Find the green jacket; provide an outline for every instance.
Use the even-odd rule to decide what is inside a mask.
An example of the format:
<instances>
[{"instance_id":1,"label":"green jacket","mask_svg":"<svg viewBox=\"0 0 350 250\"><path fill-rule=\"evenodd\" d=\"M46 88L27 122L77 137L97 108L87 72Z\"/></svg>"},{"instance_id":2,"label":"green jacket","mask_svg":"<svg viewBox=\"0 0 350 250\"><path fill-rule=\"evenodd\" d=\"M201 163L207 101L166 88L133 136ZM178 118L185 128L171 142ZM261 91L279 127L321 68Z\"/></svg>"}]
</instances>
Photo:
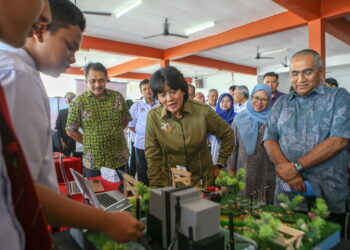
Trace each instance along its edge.
<instances>
[{"instance_id":1,"label":"green jacket","mask_svg":"<svg viewBox=\"0 0 350 250\"><path fill-rule=\"evenodd\" d=\"M162 105L156 107L149 112L147 120L145 143L145 154L148 165L148 175L151 188L171 185L170 176L170 168L179 165L186 167L192 174L192 178L191 182L193 186L200 186L200 176L207 176L208 185L212 185L214 180L213 171L214 170L210 151L208 150L207 139L209 134L217 136L221 141L221 147L219 151L218 163L225 164L233 149L233 132L229 125L207 105L191 100L184 102L183 112L180 119L174 119Z\"/></svg>"}]
</instances>

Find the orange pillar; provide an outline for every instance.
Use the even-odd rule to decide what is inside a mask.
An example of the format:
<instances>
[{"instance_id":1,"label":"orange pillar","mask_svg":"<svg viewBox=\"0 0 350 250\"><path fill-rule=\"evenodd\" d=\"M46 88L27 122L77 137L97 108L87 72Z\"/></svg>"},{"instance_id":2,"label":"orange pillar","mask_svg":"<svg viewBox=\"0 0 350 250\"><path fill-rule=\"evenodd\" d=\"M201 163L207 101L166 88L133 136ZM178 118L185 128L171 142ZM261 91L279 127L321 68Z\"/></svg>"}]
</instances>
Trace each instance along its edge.
<instances>
[{"instance_id":1,"label":"orange pillar","mask_svg":"<svg viewBox=\"0 0 350 250\"><path fill-rule=\"evenodd\" d=\"M161 66L162 67L166 67L170 66L170 61L168 60L161 60L161 64L160 62Z\"/></svg>"},{"instance_id":2,"label":"orange pillar","mask_svg":"<svg viewBox=\"0 0 350 250\"><path fill-rule=\"evenodd\" d=\"M321 56L323 62L324 70L326 66L325 61L325 20L321 19L316 19L308 22L309 40L309 48L314 50L318 52Z\"/></svg>"}]
</instances>

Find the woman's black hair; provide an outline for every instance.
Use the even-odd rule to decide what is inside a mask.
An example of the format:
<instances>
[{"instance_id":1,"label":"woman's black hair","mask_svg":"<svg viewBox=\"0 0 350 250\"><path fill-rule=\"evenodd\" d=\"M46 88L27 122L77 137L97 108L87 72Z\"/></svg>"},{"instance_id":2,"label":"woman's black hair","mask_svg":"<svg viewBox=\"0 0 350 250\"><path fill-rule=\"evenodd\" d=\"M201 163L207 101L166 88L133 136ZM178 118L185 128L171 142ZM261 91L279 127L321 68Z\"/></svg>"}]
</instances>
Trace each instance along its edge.
<instances>
[{"instance_id":1,"label":"woman's black hair","mask_svg":"<svg viewBox=\"0 0 350 250\"><path fill-rule=\"evenodd\" d=\"M188 85L184 78L182 73L179 70L172 66L168 66L160 69L155 72L151 77L150 82L150 86L155 98L158 99L158 94L163 93L165 84L167 84L169 88L173 90L177 90L179 89L185 93L184 97L184 101L187 101L188 97Z\"/></svg>"}]
</instances>

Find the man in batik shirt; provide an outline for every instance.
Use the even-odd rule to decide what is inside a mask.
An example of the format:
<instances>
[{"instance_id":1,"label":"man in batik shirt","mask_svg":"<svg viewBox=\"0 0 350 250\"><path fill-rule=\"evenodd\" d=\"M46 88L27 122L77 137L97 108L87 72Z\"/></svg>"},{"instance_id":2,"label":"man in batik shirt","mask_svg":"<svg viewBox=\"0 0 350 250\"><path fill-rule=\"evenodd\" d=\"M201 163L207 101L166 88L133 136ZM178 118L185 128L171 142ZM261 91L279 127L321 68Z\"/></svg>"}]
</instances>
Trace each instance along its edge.
<instances>
[{"instance_id":1,"label":"man in batik shirt","mask_svg":"<svg viewBox=\"0 0 350 250\"><path fill-rule=\"evenodd\" d=\"M99 175L102 167L113 169L117 169L124 166L127 163L129 155L126 141L123 130L131 119L129 111L125 101L121 93L107 89L106 86L108 79L106 68L100 63L89 63L85 70L85 77L89 90L77 97L75 101L70 106L66 129L69 136L84 145L83 159L84 171L85 175L89 177ZM83 134L78 131L81 126Z\"/></svg>"},{"instance_id":2,"label":"man in batik shirt","mask_svg":"<svg viewBox=\"0 0 350 250\"><path fill-rule=\"evenodd\" d=\"M276 183L280 183L280 178L293 189L300 191L305 191L305 180L310 183L317 196L325 199L331 213L330 220L341 224L345 222L346 203L348 196L347 169L349 161L349 155L347 151L350 135L350 95L345 89L324 87L321 83L323 69L321 56L315 51L307 49L297 52L291 59L290 73L291 83L294 89L291 93L280 97L272 108L264 139L264 146L270 158L275 165L276 173L279 177ZM276 185L276 194L286 191L283 185ZM306 202L297 209L307 210ZM291 196L291 192L285 192Z\"/></svg>"}]
</instances>

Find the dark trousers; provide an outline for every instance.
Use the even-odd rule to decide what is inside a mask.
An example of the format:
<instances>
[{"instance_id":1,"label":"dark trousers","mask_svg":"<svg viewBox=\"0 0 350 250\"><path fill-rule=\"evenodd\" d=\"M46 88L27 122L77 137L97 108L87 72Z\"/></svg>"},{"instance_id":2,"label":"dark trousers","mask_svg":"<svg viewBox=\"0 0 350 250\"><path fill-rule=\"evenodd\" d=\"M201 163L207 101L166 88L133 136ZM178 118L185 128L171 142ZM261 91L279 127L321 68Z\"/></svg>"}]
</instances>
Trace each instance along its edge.
<instances>
[{"instance_id":1,"label":"dark trousers","mask_svg":"<svg viewBox=\"0 0 350 250\"><path fill-rule=\"evenodd\" d=\"M96 169L94 169L83 167L84 176L88 178L90 177L94 177L101 176L101 174L100 170Z\"/></svg>"},{"instance_id":2,"label":"dark trousers","mask_svg":"<svg viewBox=\"0 0 350 250\"><path fill-rule=\"evenodd\" d=\"M144 183L144 184L148 186L149 185L147 171L148 170L147 163L145 156L144 150L142 149L135 148L136 152L136 164L138 180Z\"/></svg>"},{"instance_id":3,"label":"dark trousers","mask_svg":"<svg viewBox=\"0 0 350 250\"><path fill-rule=\"evenodd\" d=\"M128 173L133 177L135 177L136 171L136 154L135 150L136 151L134 146L134 142L131 142L130 156L129 161L129 169Z\"/></svg>"}]
</instances>

